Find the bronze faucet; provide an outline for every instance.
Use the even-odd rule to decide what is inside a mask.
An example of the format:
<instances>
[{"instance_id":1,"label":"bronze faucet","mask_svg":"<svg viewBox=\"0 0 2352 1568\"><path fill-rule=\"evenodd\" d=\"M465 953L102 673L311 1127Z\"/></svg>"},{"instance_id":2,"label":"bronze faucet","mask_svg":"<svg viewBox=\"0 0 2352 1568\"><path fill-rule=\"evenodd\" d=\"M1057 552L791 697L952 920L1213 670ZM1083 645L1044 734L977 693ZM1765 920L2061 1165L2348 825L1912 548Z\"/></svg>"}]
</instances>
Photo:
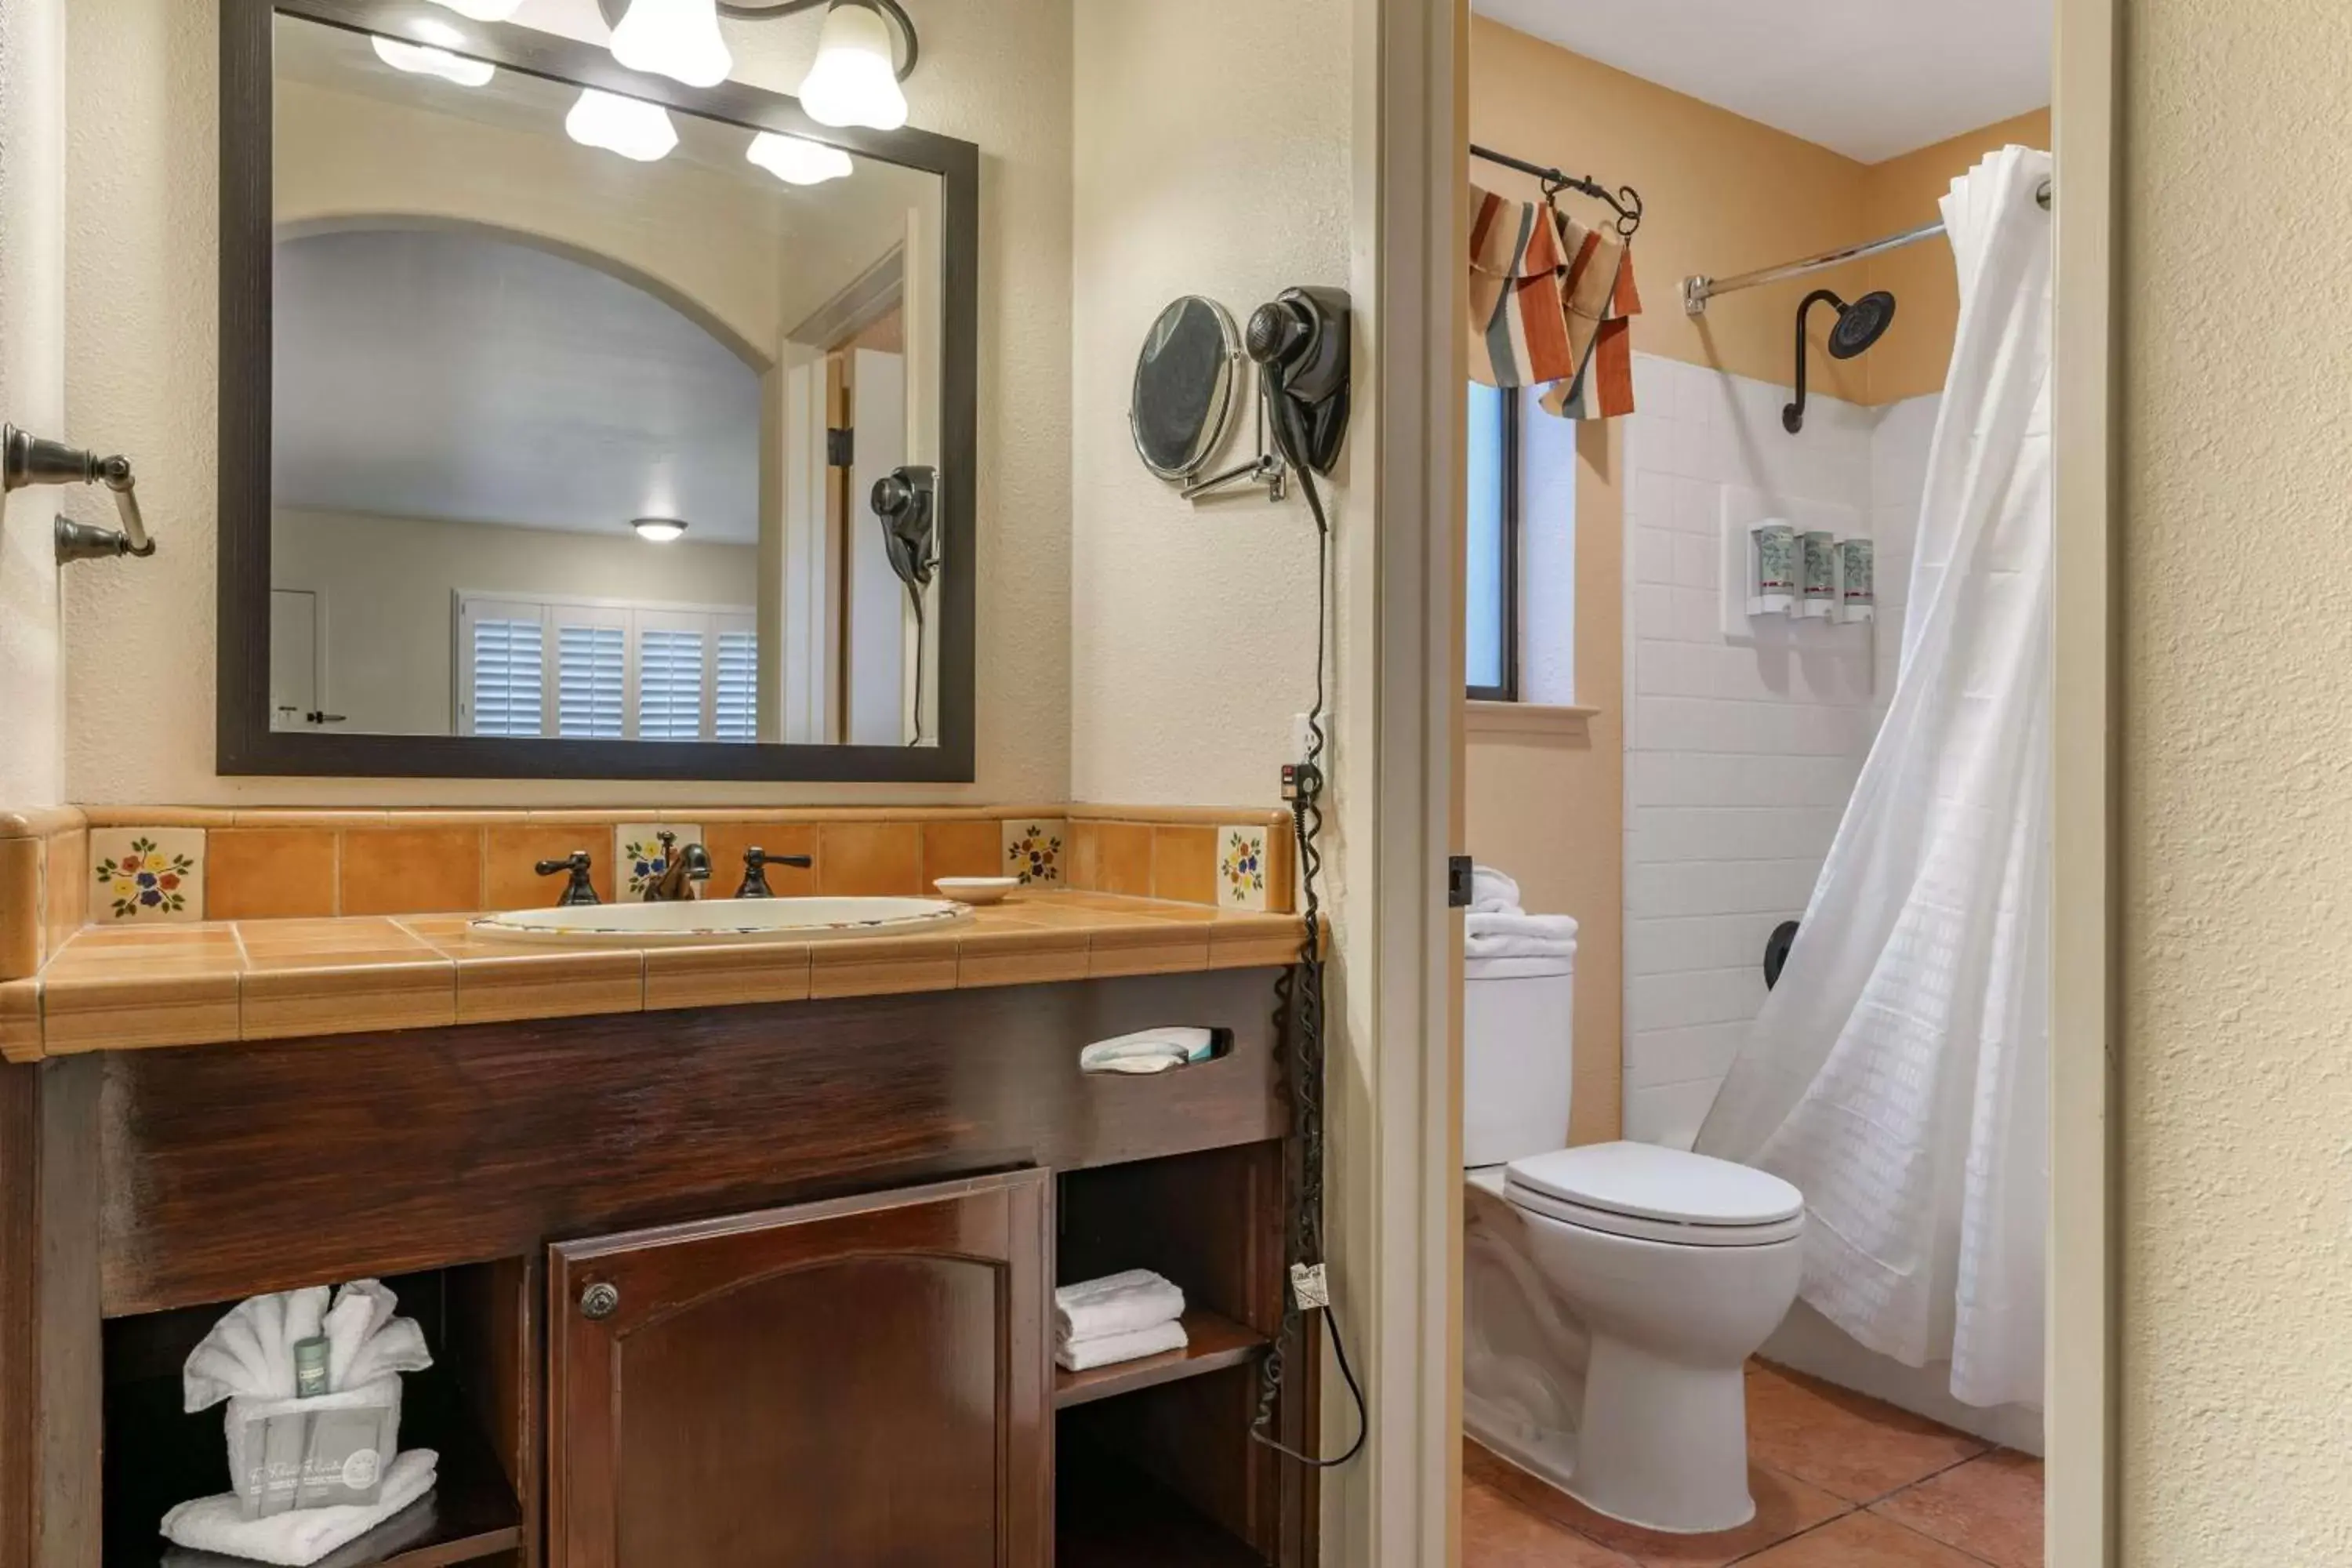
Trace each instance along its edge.
<instances>
[{"instance_id":1,"label":"bronze faucet","mask_svg":"<svg viewBox=\"0 0 2352 1568\"><path fill-rule=\"evenodd\" d=\"M699 896L694 885L707 881L711 872L707 850L698 842L677 846L675 834L665 830L656 836L663 847L664 869L647 883L643 900L649 902L690 900Z\"/></svg>"}]
</instances>

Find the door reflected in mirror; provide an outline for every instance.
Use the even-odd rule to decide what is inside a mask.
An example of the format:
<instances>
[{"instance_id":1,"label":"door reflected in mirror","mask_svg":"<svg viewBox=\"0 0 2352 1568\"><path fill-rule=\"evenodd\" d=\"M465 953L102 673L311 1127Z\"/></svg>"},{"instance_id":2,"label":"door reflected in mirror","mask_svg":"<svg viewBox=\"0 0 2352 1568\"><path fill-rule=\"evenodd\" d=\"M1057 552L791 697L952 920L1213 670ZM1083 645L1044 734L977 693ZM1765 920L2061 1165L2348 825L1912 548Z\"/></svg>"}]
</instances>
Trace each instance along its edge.
<instances>
[{"instance_id":1,"label":"door reflected in mirror","mask_svg":"<svg viewBox=\"0 0 2352 1568\"><path fill-rule=\"evenodd\" d=\"M938 603L951 561L925 584L871 504L877 479L941 464L941 179L933 174L337 26L280 15L276 20L269 656L270 729L389 735L895 746L937 742Z\"/></svg>"}]
</instances>

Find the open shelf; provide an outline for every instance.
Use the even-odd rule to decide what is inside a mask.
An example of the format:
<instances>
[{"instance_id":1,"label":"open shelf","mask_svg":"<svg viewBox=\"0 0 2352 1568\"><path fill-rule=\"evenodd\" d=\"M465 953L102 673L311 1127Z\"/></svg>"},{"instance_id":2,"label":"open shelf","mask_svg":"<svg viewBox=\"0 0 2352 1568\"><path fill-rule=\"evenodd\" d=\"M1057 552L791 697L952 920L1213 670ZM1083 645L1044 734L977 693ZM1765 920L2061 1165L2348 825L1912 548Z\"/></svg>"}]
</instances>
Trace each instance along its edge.
<instances>
[{"instance_id":1,"label":"open shelf","mask_svg":"<svg viewBox=\"0 0 2352 1568\"><path fill-rule=\"evenodd\" d=\"M1080 1372L1055 1369L1055 1405L1059 1410L1228 1368L1251 1359L1267 1346L1267 1340L1244 1326L1214 1312L1197 1309L1184 1312L1181 1321L1190 1340L1185 1349Z\"/></svg>"},{"instance_id":2,"label":"open shelf","mask_svg":"<svg viewBox=\"0 0 2352 1568\"><path fill-rule=\"evenodd\" d=\"M440 1568L513 1551L521 1543L521 1509L499 1460L446 1376L430 1372L408 1377L403 1393L401 1449L433 1448L438 1456L436 1488L426 1497L320 1561L315 1568ZM157 1531L163 1513L182 1500L227 1490L229 1482L220 1410L184 1415L178 1378L152 1378L109 1390L103 1562L110 1568L251 1568L247 1560L177 1548Z\"/></svg>"},{"instance_id":3,"label":"open shelf","mask_svg":"<svg viewBox=\"0 0 2352 1568\"><path fill-rule=\"evenodd\" d=\"M1066 1443L1057 1459L1055 1568L1265 1568L1265 1559L1139 1470L1087 1443Z\"/></svg>"}]
</instances>

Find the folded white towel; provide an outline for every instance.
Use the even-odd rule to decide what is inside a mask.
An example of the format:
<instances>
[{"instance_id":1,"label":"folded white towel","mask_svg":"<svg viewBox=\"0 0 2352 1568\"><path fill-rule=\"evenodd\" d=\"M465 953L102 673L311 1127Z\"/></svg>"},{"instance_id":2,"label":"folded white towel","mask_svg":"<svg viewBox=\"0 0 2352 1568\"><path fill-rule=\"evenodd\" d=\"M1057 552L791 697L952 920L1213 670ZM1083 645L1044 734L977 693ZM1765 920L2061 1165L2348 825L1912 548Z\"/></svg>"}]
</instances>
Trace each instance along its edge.
<instances>
[{"instance_id":1,"label":"folded white towel","mask_svg":"<svg viewBox=\"0 0 2352 1568\"><path fill-rule=\"evenodd\" d=\"M1473 901L1470 908L1473 913L1516 912L1521 909L1519 886L1515 879L1500 870L1482 865L1473 865Z\"/></svg>"},{"instance_id":2,"label":"folded white towel","mask_svg":"<svg viewBox=\"0 0 2352 1568\"><path fill-rule=\"evenodd\" d=\"M1163 1026L1098 1041L1081 1047L1080 1070L1092 1073L1150 1074L1209 1059L1214 1049L1214 1031L1200 1026Z\"/></svg>"},{"instance_id":3,"label":"folded white towel","mask_svg":"<svg viewBox=\"0 0 2352 1568\"><path fill-rule=\"evenodd\" d=\"M1094 1280L1057 1288L1055 1293L1056 1338L1059 1342L1088 1340L1150 1328L1181 1318L1186 1302L1181 1289L1154 1271L1137 1268Z\"/></svg>"},{"instance_id":4,"label":"folded white towel","mask_svg":"<svg viewBox=\"0 0 2352 1568\"><path fill-rule=\"evenodd\" d=\"M1503 913L1472 914L1465 918L1465 956L1470 959L1510 957L1572 957L1575 952L1578 925L1574 918L1562 915L1535 915Z\"/></svg>"},{"instance_id":5,"label":"folded white towel","mask_svg":"<svg viewBox=\"0 0 2352 1568\"><path fill-rule=\"evenodd\" d=\"M399 1455L385 1473L380 1500L373 1506L343 1506L299 1510L261 1519L245 1520L237 1494L226 1492L178 1504L163 1517L161 1532L175 1544L194 1551L222 1553L290 1568L304 1568L416 1502L431 1489L436 1479L437 1454L432 1449L413 1449Z\"/></svg>"},{"instance_id":6,"label":"folded white towel","mask_svg":"<svg viewBox=\"0 0 2352 1568\"><path fill-rule=\"evenodd\" d=\"M1127 1332L1066 1342L1056 1346L1055 1359L1061 1366L1075 1373L1186 1348L1190 1340L1181 1321L1170 1321Z\"/></svg>"}]
</instances>

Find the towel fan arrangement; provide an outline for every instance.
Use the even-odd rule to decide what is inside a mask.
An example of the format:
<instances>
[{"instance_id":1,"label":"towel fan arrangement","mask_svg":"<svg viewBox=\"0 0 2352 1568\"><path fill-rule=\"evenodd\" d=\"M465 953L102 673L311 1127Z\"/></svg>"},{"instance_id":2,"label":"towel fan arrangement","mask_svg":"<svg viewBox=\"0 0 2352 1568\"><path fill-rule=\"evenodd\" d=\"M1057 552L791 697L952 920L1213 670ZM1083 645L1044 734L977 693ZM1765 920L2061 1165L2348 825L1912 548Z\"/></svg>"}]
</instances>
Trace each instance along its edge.
<instances>
[{"instance_id":1,"label":"towel fan arrangement","mask_svg":"<svg viewBox=\"0 0 2352 1568\"><path fill-rule=\"evenodd\" d=\"M1476 382L1501 388L1544 387L1540 406L1554 416L1576 419L1615 417L1633 412L1630 326L1641 305L1631 258L1631 238L1642 224L1643 198L1629 185L1612 192L1598 182L1474 145L1474 155L1536 177L1541 200L1531 202L1479 190L1468 251L1470 373ZM1560 209L1558 198L1570 190L1601 201L1615 213L1614 222L1592 227Z\"/></svg>"}]
</instances>

